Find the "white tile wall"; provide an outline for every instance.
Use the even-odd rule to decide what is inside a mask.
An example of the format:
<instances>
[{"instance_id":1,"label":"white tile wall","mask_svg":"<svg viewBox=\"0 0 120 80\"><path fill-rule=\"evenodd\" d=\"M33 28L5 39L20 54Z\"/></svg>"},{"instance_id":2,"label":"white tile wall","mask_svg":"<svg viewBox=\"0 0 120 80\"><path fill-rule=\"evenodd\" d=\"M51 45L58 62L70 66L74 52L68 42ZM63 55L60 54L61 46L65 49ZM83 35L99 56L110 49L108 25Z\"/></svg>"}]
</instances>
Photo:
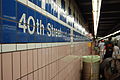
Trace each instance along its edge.
<instances>
[{"instance_id":1,"label":"white tile wall","mask_svg":"<svg viewBox=\"0 0 120 80\"><path fill-rule=\"evenodd\" d=\"M17 50L26 50L27 49L27 45L25 44L17 44Z\"/></svg>"},{"instance_id":2,"label":"white tile wall","mask_svg":"<svg viewBox=\"0 0 120 80\"><path fill-rule=\"evenodd\" d=\"M39 43L35 43L36 48L41 48L42 46L41 45L43 44Z\"/></svg>"},{"instance_id":3,"label":"white tile wall","mask_svg":"<svg viewBox=\"0 0 120 80\"><path fill-rule=\"evenodd\" d=\"M46 47L46 43L41 43L41 47L44 48Z\"/></svg>"},{"instance_id":4,"label":"white tile wall","mask_svg":"<svg viewBox=\"0 0 120 80\"><path fill-rule=\"evenodd\" d=\"M12 51L16 51L16 44L2 44L2 52L7 52Z\"/></svg>"},{"instance_id":5,"label":"white tile wall","mask_svg":"<svg viewBox=\"0 0 120 80\"><path fill-rule=\"evenodd\" d=\"M28 2L28 1L29 0L15 0L17 1L25 4L26 6Z\"/></svg>"},{"instance_id":6,"label":"white tile wall","mask_svg":"<svg viewBox=\"0 0 120 80\"><path fill-rule=\"evenodd\" d=\"M41 13L46 16L48 16L46 14L47 12L45 10L41 9Z\"/></svg>"},{"instance_id":7,"label":"white tile wall","mask_svg":"<svg viewBox=\"0 0 120 80\"><path fill-rule=\"evenodd\" d=\"M34 43L28 43L27 45L27 49L32 49L36 48L36 44Z\"/></svg>"},{"instance_id":8,"label":"white tile wall","mask_svg":"<svg viewBox=\"0 0 120 80\"><path fill-rule=\"evenodd\" d=\"M39 6L35 6L35 10L40 12L41 14L41 8Z\"/></svg>"},{"instance_id":9,"label":"white tile wall","mask_svg":"<svg viewBox=\"0 0 120 80\"><path fill-rule=\"evenodd\" d=\"M79 44L84 42L73 42L73 43L70 42L60 42L60 43L27 43L27 44L0 44L0 52L10 52L10 51L27 50L27 49L36 49L36 48L47 48L47 47L63 46L63 45L71 45L71 47L73 47L73 45L75 45L75 44ZM72 44L72 45L71 45Z\"/></svg>"},{"instance_id":10,"label":"white tile wall","mask_svg":"<svg viewBox=\"0 0 120 80\"><path fill-rule=\"evenodd\" d=\"M47 43L47 46L45 47L51 47L52 45L52 43Z\"/></svg>"},{"instance_id":11,"label":"white tile wall","mask_svg":"<svg viewBox=\"0 0 120 80\"><path fill-rule=\"evenodd\" d=\"M33 9L35 9L35 4L29 1L28 2L28 6L29 6Z\"/></svg>"},{"instance_id":12,"label":"white tile wall","mask_svg":"<svg viewBox=\"0 0 120 80\"><path fill-rule=\"evenodd\" d=\"M42 2L42 8L45 9L45 0L41 0Z\"/></svg>"}]
</instances>

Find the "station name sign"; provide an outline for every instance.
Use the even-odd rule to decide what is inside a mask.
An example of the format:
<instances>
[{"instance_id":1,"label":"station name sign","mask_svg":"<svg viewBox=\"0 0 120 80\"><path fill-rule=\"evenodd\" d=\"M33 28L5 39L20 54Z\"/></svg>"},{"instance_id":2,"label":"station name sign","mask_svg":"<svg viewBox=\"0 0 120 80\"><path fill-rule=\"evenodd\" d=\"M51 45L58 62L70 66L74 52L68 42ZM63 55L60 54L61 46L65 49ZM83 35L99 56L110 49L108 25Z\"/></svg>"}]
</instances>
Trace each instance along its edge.
<instances>
[{"instance_id":1,"label":"station name sign","mask_svg":"<svg viewBox=\"0 0 120 80\"><path fill-rule=\"evenodd\" d=\"M0 17L2 17L2 19L0 19L0 25L2 26L1 30L0 35L1 38L0 43L38 43L36 42L40 43L57 42L71 42L72 36L70 36L76 34L75 32L72 34L71 34L72 28L72 27L65 26L68 25L62 21L55 16L51 14L48 16L49 11L46 10L46 11L41 8L42 5L41 1L37 0L32 0L34 1L28 0L11 0L7 3L5 2L9 0L2 0L2 4L6 4L1 6L2 14ZM76 37L73 37L75 41L80 41L78 37L77 39L78 36ZM79 32L78 34L77 32L77 36L79 33L79 36L81 36ZM56 17L56 19L52 18L55 17ZM46 2L45 5L47 4ZM49 7L51 6L46 6ZM47 9L49 9L48 7Z\"/></svg>"}]
</instances>

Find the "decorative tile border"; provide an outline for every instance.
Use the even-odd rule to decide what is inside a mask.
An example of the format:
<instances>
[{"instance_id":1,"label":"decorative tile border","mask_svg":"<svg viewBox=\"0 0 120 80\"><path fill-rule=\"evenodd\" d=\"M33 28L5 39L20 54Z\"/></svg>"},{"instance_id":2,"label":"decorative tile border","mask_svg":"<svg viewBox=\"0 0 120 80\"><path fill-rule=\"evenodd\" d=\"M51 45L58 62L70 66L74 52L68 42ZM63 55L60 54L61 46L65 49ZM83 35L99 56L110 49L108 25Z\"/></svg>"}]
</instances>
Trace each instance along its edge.
<instances>
[{"instance_id":1,"label":"decorative tile border","mask_svg":"<svg viewBox=\"0 0 120 80\"><path fill-rule=\"evenodd\" d=\"M76 45L84 42L71 42L73 43L69 42L58 42L60 43L56 42L58 43L31 43L17 44L0 44L0 53L3 52L9 52L23 50L35 49L40 48L45 48L58 46L71 45Z\"/></svg>"}]
</instances>

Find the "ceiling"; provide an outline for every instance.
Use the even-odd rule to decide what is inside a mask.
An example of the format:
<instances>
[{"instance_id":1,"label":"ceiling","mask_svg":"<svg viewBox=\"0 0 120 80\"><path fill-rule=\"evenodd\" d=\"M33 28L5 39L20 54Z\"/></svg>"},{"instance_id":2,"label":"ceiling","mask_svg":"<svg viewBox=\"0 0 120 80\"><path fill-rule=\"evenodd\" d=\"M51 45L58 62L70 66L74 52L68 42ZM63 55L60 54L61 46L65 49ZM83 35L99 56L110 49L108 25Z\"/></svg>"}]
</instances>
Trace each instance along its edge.
<instances>
[{"instance_id":1,"label":"ceiling","mask_svg":"<svg viewBox=\"0 0 120 80\"><path fill-rule=\"evenodd\" d=\"M98 27L97 37L103 37L118 30L120 30L120 22L119 24L120 18L120 0L102 0L101 9L100 18L99 22ZM85 20L86 25L88 25L88 29L90 33L94 34L93 28L93 24L92 11L92 0L76 0L76 2L79 8L81 13L82 13L82 15ZM119 35L118 33L117 35Z\"/></svg>"},{"instance_id":2,"label":"ceiling","mask_svg":"<svg viewBox=\"0 0 120 80\"><path fill-rule=\"evenodd\" d=\"M93 28L93 24L92 11L92 0L76 0L76 2L78 6L79 10L81 13L84 19L84 22L86 26L89 26L87 28L89 32L93 34L94 33Z\"/></svg>"}]
</instances>

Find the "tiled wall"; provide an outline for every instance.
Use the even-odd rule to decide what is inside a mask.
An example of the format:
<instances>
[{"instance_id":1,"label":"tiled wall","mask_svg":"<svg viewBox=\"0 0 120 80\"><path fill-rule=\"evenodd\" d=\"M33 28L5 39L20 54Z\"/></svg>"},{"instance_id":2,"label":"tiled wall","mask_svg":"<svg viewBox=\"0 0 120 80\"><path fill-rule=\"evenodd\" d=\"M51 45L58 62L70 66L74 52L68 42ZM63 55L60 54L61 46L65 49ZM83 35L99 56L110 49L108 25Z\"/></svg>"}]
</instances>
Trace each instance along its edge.
<instances>
[{"instance_id":1,"label":"tiled wall","mask_svg":"<svg viewBox=\"0 0 120 80\"><path fill-rule=\"evenodd\" d=\"M59 46L42 48L33 49L25 50L6 52L0 54L0 80L80 80L80 74L81 66L81 61L80 57L76 56L77 55L88 55L89 53L89 49L87 46L87 42L85 43L79 43L79 44Z\"/></svg>"},{"instance_id":2,"label":"tiled wall","mask_svg":"<svg viewBox=\"0 0 120 80\"><path fill-rule=\"evenodd\" d=\"M83 37L78 40L74 40L81 36L82 36L80 31L79 31L75 28L79 25L75 26L71 25L67 22L58 18L60 18L59 14L56 18L56 12L53 13L52 8L55 9L55 5L57 4L58 5L56 8L61 8L61 0L56 0L55 4L51 3L52 0L0 0L0 4L3 6L0 6L0 80L80 80L80 72L82 68L81 61L82 63L80 56L90 54L89 47L87 46L88 42L86 42L83 40L80 42ZM50 39L47 35L47 37L40 35L36 34L36 32L32 35L33 34L28 34L29 30L26 31L26 33L20 28L19 24L20 22L22 26L23 25L20 21L23 14L24 13L26 13L26 17L24 16L25 19L31 16L35 18L35 24L38 18L40 18L45 26L47 22L50 22L59 29L60 28L65 32L67 32L67 37L69 37L69 41L68 41L66 37L60 38L52 37L52 39ZM78 18L79 16L79 20L76 21L76 18L75 21L80 24L82 24L83 23L81 19L82 15L81 17L78 10L77 12L74 1L70 5L72 15L70 16L75 17L73 16L74 12ZM66 14L68 17L68 10L69 0L64 0L66 5L65 4L66 11L63 12L67 12ZM42 1L42 6L38 5L41 1ZM37 26L32 25L34 27L37 29ZM25 24L28 22L29 21L25 21L27 22L24 24L29 25L31 24ZM32 4L35 2L34 1L38 3L36 4ZM48 5L48 8L45 7ZM77 32L77 34L73 33ZM80 35L76 35L79 33Z\"/></svg>"}]
</instances>

